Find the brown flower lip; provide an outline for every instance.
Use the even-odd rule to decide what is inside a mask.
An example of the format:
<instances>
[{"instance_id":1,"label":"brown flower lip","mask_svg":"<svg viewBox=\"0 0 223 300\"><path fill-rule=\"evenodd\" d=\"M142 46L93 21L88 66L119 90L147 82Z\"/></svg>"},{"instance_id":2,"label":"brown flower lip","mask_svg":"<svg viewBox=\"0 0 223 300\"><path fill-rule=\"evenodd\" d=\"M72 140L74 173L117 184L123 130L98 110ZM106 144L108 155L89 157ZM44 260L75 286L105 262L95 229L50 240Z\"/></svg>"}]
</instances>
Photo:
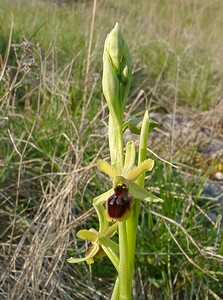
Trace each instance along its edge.
<instances>
[{"instance_id":1,"label":"brown flower lip","mask_svg":"<svg viewBox=\"0 0 223 300\"><path fill-rule=\"evenodd\" d=\"M123 217L131 208L132 199L133 199L132 195L128 193L128 189L126 185L124 184L120 185L117 185L114 189L114 194L108 198L107 203L108 215L113 219L119 219Z\"/></svg>"}]
</instances>

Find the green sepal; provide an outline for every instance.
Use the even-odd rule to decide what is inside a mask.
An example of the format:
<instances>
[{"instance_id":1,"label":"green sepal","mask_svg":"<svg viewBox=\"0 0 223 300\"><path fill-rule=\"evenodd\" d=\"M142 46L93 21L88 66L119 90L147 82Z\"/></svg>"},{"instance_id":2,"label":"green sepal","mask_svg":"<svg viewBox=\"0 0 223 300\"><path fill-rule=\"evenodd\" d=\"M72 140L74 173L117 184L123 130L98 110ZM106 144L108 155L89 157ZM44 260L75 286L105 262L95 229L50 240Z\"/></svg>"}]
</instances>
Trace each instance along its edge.
<instances>
[{"instance_id":1,"label":"green sepal","mask_svg":"<svg viewBox=\"0 0 223 300\"><path fill-rule=\"evenodd\" d=\"M148 202L164 202L164 200L152 194L143 188L138 185L138 184L131 182L129 186L129 191L132 196L136 199Z\"/></svg>"},{"instance_id":2,"label":"green sepal","mask_svg":"<svg viewBox=\"0 0 223 300\"><path fill-rule=\"evenodd\" d=\"M113 188L108 191L102 194L95 198L94 197L93 204L97 206L106 202L108 199L114 192Z\"/></svg>"},{"instance_id":3,"label":"green sepal","mask_svg":"<svg viewBox=\"0 0 223 300\"><path fill-rule=\"evenodd\" d=\"M119 25L117 22L114 27L108 35L105 42L105 48L109 54L111 58L112 62L116 72L118 73L121 69L121 63L123 59L123 52L124 42L121 33L119 29Z\"/></svg>"},{"instance_id":4,"label":"green sepal","mask_svg":"<svg viewBox=\"0 0 223 300\"><path fill-rule=\"evenodd\" d=\"M98 216L99 222L99 231L98 236L104 235L107 231L109 226L109 224L106 218L104 211L104 205L102 204L97 205L93 204Z\"/></svg>"},{"instance_id":5,"label":"green sepal","mask_svg":"<svg viewBox=\"0 0 223 300\"><path fill-rule=\"evenodd\" d=\"M130 170L127 174L127 176L126 176L129 181L135 181L142 173L147 171L151 171L154 165L154 161L151 159L146 159L136 167Z\"/></svg>"},{"instance_id":6,"label":"green sepal","mask_svg":"<svg viewBox=\"0 0 223 300\"><path fill-rule=\"evenodd\" d=\"M77 235L78 238L85 240L87 240L93 243L94 242L97 240L98 236L98 234L96 230L92 229L88 230L84 229L79 231L78 231L76 235Z\"/></svg>"},{"instance_id":7,"label":"green sepal","mask_svg":"<svg viewBox=\"0 0 223 300\"><path fill-rule=\"evenodd\" d=\"M107 102L109 109L110 112L114 120L118 121L116 122L121 122L123 113L122 108L122 104L119 99L120 88L119 84L119 80L114 70L112 62L110 57L107 51L105 50L104 49L103 60L103 71L102 84L103 92Z\"/></svg>"},{"instance_id":8,"label":"green sepal","mask_svg":"<svg viewBox=\"0 0 223 300\"><path fill-rule=\"evenodd\" d=\"M97 167L98 169L106 174L112 179L119 174L117 172L110 164L109 165L106 161L102 160L98 160L97 163Z\"/></svg>"}]
</instances>

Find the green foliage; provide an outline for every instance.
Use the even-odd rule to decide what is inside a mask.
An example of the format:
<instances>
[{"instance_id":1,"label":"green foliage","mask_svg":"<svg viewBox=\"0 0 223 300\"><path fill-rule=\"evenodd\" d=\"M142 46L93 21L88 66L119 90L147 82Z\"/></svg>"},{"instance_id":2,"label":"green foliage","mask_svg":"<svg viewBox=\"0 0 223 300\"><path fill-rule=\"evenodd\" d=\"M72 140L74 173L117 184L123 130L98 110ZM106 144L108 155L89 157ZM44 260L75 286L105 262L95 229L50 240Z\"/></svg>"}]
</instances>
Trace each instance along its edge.
<instances>
[{"instance_id":1,"label":"green foliage","mask_svg":"<svg viewBox=\"0 0 223 300\"><path fill-rule=\"evenodd\" d=\"M201 192L202 185L185 182L180 173L173 171L171 166L164 168L163 164L158 162L152 180L150 178L150 185L159 187L160 192L159 196L165 200L161 207L147 206L145 211L141 214L141 224L137 244L137 248L136 267L138 268L141 279L145 284L144 293L151 293L151 299L160 299L180 297L187 299L191 295L203 298L211 296L213 290L217 295L221 295L221 283L223 274L219 272L221 263L200 249L216 249L211 253L217 256L216 245L219 245L219 239L222 234L215 229L218 223L217 218L214 223L207 217L211 212L218 214L217 209L213 207L211 201L206 203L202 202L196 205L196 194ZM152 278L147 274L153 274ZM155 215L158 211L159 216Z\"/></svg>"}]
</instances>

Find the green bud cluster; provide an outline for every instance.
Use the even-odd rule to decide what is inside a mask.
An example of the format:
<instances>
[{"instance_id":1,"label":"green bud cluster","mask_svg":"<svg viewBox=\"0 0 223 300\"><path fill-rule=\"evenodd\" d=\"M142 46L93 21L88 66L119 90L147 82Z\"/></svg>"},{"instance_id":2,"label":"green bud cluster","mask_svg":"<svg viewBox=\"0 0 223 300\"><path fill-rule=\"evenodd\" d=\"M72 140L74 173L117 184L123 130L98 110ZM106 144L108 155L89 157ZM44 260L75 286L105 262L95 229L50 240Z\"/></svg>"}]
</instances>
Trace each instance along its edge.
<instances>
[{"instance_id":1,"label":"green bud cluster","mask_svg":"<svg viewBox=\"0 0 223 300\"><path fill-rule=\"evenodd\" d=\"M108 35L105 42L103 57L103 73L102 84L103 92L105 97L111 114L113 119L119 123L121 123L126 104L126 100L128 95L131 82L131 75L132 71L130 55L128 49L127 45L122 36L121 32L120 32L118 23L117 22L112 31Z\"/></svg>"}]
</instances>

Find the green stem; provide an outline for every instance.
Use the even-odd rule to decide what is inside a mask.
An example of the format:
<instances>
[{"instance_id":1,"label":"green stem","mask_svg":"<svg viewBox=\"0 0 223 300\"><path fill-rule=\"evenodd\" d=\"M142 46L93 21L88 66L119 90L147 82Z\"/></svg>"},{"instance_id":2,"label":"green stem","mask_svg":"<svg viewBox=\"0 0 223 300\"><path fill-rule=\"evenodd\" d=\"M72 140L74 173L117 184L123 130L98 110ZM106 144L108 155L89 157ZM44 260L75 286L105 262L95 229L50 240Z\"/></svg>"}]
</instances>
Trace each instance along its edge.
<instances>
[{"instance_id":1,"label":"green stem","mask_svg":"<svg viewBox=\"0 0 223 300\"><path fill-rule=\"evenodd\" d=\"M124 221L119 223L119 251L120 255L119 272L119 282L120 280L119 289L119 300L131 300L131 277L129 276L128 253L128 242L126 226L126 222ZM122 171L124 163L124 152L123 139L122 124L114 120L110 113L109 118L109 143L111 160L111 164L115 167L118 172Z\"/></svg>"},{"instance_id":2,"label":"green stem","mask_svg":"<svg viewBox=\"0 0 223 300\"><path fill-rule=\"evenodd\" d=\"M135 200L135 201L133 209L133 213L132 217L128 220L127 221L127 226L128 244L129 254L128 252L129 260L129 275L131 279L131 290L132 288L132 283L134 272L134 268L135 250L136 244L137 228L141 201L136 199ZM146 111L144 117L141 130L140 139L139 150L138 161L138 165L146 159L147 151L148 136L149 130L149 122L148 111ZM145 177L145 173L141 174L137 180L138 185L142 187L144 187Z\"/></svg>"},{"instance_id":3,"label":"green stem","mask_svg":"<svg viewBox=\"0 0 223 300\"><path fill-rule=\"evenodd\" d=\"M128 247L129 253L128 251L129 263L129 278L131 278L130 281L130 287L129 287L132 291L132 286L134 271L134 263L135 251L136 241L137 227L139 212L140 205L140 201L136 199L133 208L133 214L131 218L127 220L127 227L128 243Z\"/></svg>"},{"instance_id":4,"label":"green stem","mask_svg":"<svg viewBox=\"0 0 223 300\"><path fill-rule=\"evenodd\" d=\"M117 278L116 279L116 280L112 294L111 299L112 300L119 300L119 289L120 285L119 274Z\"/></svg>"},{"instance_id":5,"label":"green stem","mask_svg":"<svg viewBox=\"0 0 223 300\"><path fill-rule=\"evenodd\" d=\"M124 222L119 222L119 241L120 257L119 272L120 282L120 286L119 291L120 289L120 294L119 296L120 300L130 300L131 298L131 280L129 270L128 248L128 243L126 225L126 221L122 221Z\"/></svg>"}]
</instances>

